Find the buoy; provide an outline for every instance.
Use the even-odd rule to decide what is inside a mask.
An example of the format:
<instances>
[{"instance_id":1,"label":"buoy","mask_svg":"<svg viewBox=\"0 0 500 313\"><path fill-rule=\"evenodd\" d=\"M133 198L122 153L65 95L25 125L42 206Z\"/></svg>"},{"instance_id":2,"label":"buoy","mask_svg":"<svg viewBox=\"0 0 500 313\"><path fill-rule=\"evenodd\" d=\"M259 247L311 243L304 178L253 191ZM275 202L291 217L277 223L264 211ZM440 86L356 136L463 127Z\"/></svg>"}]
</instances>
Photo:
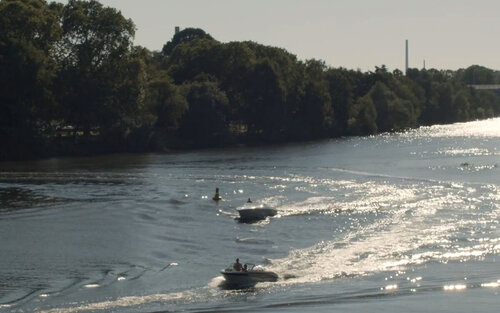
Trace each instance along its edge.
<instances>
[{"instance_id":1,"label":"buoy","mask_svg":"<svg viewBox=\"0 0 500 313\"><path fill-rule=\"evenodd\" d=\"M218 201L222 199L219 194L219 188L216 188L215 194L212 199L215 201Z\"/></svg>"}]
</instances>

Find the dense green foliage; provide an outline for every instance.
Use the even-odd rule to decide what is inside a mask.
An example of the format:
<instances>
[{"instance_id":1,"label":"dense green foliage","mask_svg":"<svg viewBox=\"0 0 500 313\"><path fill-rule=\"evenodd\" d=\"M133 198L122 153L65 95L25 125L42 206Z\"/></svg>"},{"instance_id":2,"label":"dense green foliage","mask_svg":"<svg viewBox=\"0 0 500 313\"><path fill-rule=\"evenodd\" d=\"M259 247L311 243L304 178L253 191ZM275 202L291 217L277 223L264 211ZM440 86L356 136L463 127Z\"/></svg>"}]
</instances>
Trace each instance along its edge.
<instances>
[{"instance_id":1,"label":"dense green foliage","mask_svg":"<svg viewBox=\"0 0 500 313\"><path fill-rule=\"evenodd\" d=\"M500 83L498 72L479 66L453 71L410 69L406 76L398 69L391 73L383 65L370 72L327 67L321 60L301 61L285 50L249 42L220 43L201 29L189 28L179 32L165 44L161 52L152 52L132 45L135 27L132 21L123 17L119 11L102 6L98 1L71 0L65 5L38 0L0 0L0 140L2 144L0 159L31 158L52 155L155 150L170 148L212 147L238 143L257 144L304 140L395 131L437 123L448 123L499 116L500 110L500 96L492 91L479 91L468 85Z\"/></svg>"}]
</instances>

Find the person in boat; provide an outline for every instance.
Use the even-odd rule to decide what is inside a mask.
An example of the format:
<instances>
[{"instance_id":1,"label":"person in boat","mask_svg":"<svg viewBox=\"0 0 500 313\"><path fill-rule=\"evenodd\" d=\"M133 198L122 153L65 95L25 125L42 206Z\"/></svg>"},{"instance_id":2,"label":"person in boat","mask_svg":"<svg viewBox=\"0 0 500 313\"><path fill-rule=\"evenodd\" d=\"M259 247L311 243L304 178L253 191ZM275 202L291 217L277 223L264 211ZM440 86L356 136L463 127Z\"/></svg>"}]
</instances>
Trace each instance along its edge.
<instances>
[{"instance_id":1,"label":"person in boat","mask_svg":"<svg viewBox=\"0 0 500 313\"><path fill-rule=\"evenodd\" d=\"M242 271L247 272L248 271L248 267L246 263L243 265L243 267Z\"/></svg>"},{"instance_id":2,"label":"person in boat","mask_svg":"<svg viewBox=\"0 0 500 313\"><path fill-rule=\"evenodd\" d=\"M243 270L243 266L242 265L239 261L239 258L237 258L235 263L233 265L233 269L236 271L241 271Z\"/></svg>"},{"instance_id":3,"label":"person in boat","mask_svg":"<svg viewBox=\"0 0 500 313\"><path fill-rule=\"evenodd\" d=\"M212 199L215 201L218 201L222 199L219 194L219 188L216 188L215 194Z\"/></svg>"},{"instance_id":4,"label":"person in boat","mask_svg":"<svg viewBox=\"0 0 500 313\"><path fill-rule=\"evenodd\" d=\"M247 203L252 203L251 199L249 197Z\"/></svg>"}]
</instances>

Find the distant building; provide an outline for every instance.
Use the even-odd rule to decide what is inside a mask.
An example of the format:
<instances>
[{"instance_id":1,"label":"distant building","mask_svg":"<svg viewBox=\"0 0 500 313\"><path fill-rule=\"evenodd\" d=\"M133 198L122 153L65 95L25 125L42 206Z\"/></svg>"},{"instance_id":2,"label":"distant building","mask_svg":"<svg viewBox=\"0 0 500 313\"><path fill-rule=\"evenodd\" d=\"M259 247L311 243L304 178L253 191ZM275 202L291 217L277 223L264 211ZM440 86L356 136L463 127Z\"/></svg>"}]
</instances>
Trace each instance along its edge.
<instances>
[{"instance_id":1,"label":"distant building","mask_svg":"<svg viewBox=\"0 0 500 313\"><path fill-rule=\"evenodd\" d=\"M500 84L469 84L468 86L477 90L500 90Z\"/></svg>"},{"instance_id":2,"label":"distant building","mask_svg":"<svg viewBox=\"0 0 500 313\"><path fill-rule=\"evenodd\" d=\"M180 27L179 26L175 26L175 34L178 34L180 31Z\"/></svg>"},{"instance_id":3,"label":"distant building","mask_svg":"<svg viewBox=\"0 0 500 313\"><path fill-rule=\"evenodd\" d=\"M476 90L485 91L491 91L495 93L499 96L500 96L500 84L469 84L468 86Z\"/></svg>"}]
</instances>

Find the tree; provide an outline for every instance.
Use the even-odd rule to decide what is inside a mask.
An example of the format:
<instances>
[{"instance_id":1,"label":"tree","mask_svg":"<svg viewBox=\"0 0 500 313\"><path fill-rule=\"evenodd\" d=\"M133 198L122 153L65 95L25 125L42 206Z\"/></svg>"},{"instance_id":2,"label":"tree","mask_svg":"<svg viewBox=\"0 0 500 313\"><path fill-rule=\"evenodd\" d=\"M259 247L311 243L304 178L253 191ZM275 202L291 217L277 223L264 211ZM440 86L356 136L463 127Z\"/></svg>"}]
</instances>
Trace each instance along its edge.
<instances>
[{"instance_id":1,"label":"tree","mask_svg":"<svg viewBox=\"0 0 500 313\"><path fill-rule=\"evenodd\" d=\"M59 78L61 101L65 107L67 122L75 127L75 130L83 130L87 138L91 130L97 128L102 132L120 129L124 130L128 128L140 104L143 94L142 63L131 54L132 40L135 30L133 22L129 19L125 19L117 9L104 7L96 0L86 1L70 0L62 12L62 20L63 36L57 51L61 60Z\"/></svg>"},{"instance_id":2,"label":"tree","mask_svg":"<svg viewBox=\"0 0 500 313\"><path fill-rule=\"evenodd\" d=\"M307 133L308 139L325 137L330 129L332 122L332 118L334 113L332 109L331 98L325 76L326 65L322 61L314 60L307 60L305 64L305 84L304 95L302 102L301 114L307 127L304 129Z\"/></svg>"},{"instance_id":3,"label":"tree","mask_svg":"<svg viewBox=\"0 0 500 313\"><path fill-rule=\"evenodd\" d=\"M469 98L470 100L470 94L468 90L462 90L456 95L455 102L456 108L457 110L456 115L457 121L466 121L470 119L470 110L471 104Z\"/></svg>"},{"instance_id":4,"label":"tree","mask_svg":"<svg viewBox=\"0 0 500 313\"><path fill-rule=\"evenodd\" d=\"M102 87L106 92L106 97L102 103L97 121L101 137L110 141L117 139L124 139L133 130L140 127L145 123L148 123L150 119L145 112L147 109L145 103L147 77L144 64L143 59L132 50L130 54L125 55L120 59L110 60L103 68L98 79L103 82Z\"/></svg>"},{"instance_id":5,"label":"tree","mask_svg":"<svg viewBox=\"0 0 500 313\"><path fill-rule=\"evenodd\" d=\"M201 73L205 73L213 75L220 71L218 59L220 52L221 44L213 40L203 39L199 39L177 46L167 59L167 67L170 74L173 77L176 84L180 84L192 80Z\"/></svg>"},{"instance_id":6,"label":"tree","mask_svg":"<svg viewBox=\"0 0 500 313\"><path fill-rule=\"evenodd\" d=\"M350 135L368 135L377 133L378 130L376 121L377 119L377 112L374 104L371 98L368 95L357 100L349 110L348 129Z\"/></svg>"},{"instance_id":7,"label":"tree","mask_svg":"<svg viewBox=\"0 0 500 313\"><path fill-rule=\"evenodd\" d=\"M187 43L197 39L203 39L214 40L211 36L201 29L197 28L187 28L177 33L173 36L172 40L168 42L164 45L162 50L162 54L166 56L171 54L174 48L180 44Z\"/></svg>"},{"instance_id":8,"label":"tree","mask_svg":"<svg viewBox=\"0 0 500 313\"><path fill-rule=\"evenodd\" d=\"M454 101L453 96L453 86L449 83L442 83L444 84L439 84L435 90L435 96L433 100L436 101L436 105L438 109L437 112L437 117L440 122L451 123L456 121L456 114Z\"/></svg>"},{"instance_id":9,"label":"tree","mask_svg":"<svg viewBox=\"0 0 500 313\"><path fill-rule=\"evenodd\" d=\"M220 90L216 82L196 82L185 86L189 108L184 116L182 120L180 131L181 136L184 140L197 147L210 147L222 145L227 140L228 132L227 112L229 103L226 94Z\"/></svg>"},{"instance_id":10,"label":"tree","mask_svg":"<svg viewBox=\"0 0 500 313\"><path fill-rule=\"evenodd\" d=\"M163 75L154 79L149 83L147 97L148 106L152 108L156 117L157 115L156 127L163 129L166 131L169 129L173 130L177 130L180 125L180 120L188 108L188 104L184 95L182 95L179 87L173 84L171 78L164 73Z\"/></svg>"},{"instance_id":11,"label":"tree","mask_svg":"<svg viewBox=\"0 0 500 313\"><path fill-rule=\"evenodd\" d=\"M349 109L352 105L353 101L353 89L351 79L348 72L343 69L331 69L327 71L326 76L329 86L329 92L331 97L333 110L335 114L333 120L332 135L337 136L346 134L348 126L348 121Z\"/></svg>"},{"instance_id":12,"label":"tree","mask_svg":"<svg viewBox=\"0 0 500 313\"><path fill-rule=\"evenodd\" d=\"M55 65L51 53L54 42L59 38L61 31L58 22L59 5L48 5L44 0L5 0L0 2L0 131L0 140L3 146L0 153L0 158L26 158L38 153L37 148L41 149L43 142L42 133L49 128L49 122L54 109L53 84Z\"/></svg>"},{"instance_id":13,"label":"tree","mask_svg":"<svg viewBox=\"0 0 500 313\"><path fill-rule=\"evenodd\" d=\"M246 88L246 116L245 120L248 126L250 134L258 139L272 142L278 140L283 136L282 132L284 131L286 114L284 105L285 93L278 70L278 65L269 59L266 58L256 64L248 78Z\"/></svg>"},{"instance_id":14,"label":"tree","mask_svg":"<svg viewBox=\"0 0 500 313\"><path fill-rule=\"evenodd\" d=\"M382 82L377 82L373 87L369 94L375 106L377 114L377 127L379 131L384 132L401 130L410 127L414 125L414 118L413 107L411 101L400 97L396 93L390 89Z\"/></svg>"},{"instance_id":15,"label":"tree","mask_svg":"<svg viewBox=\"0 0 500 313\"><path fill-rule=\"evenodd\" d=\"M498 77L493 70L478 65L474 65L469 67L463 71L463 82L470 85L479 84L497 84L499 81Z\"/></svg>"}]
</instances>

